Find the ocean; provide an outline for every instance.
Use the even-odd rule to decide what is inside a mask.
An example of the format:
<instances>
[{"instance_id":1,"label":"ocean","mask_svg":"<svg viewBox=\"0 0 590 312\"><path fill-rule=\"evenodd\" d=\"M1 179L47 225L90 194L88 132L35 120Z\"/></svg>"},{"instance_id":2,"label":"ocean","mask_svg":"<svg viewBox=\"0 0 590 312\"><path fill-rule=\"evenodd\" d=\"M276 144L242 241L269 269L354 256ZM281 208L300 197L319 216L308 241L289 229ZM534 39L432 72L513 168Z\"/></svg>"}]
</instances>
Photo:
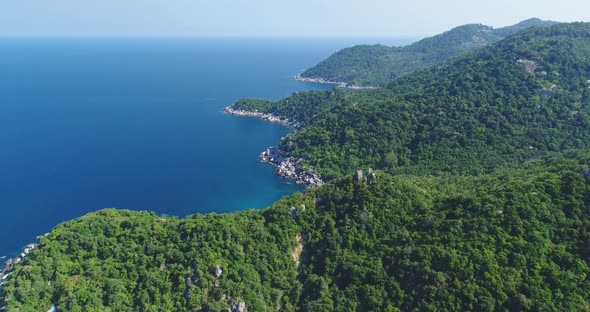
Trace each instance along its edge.
<instances>
[{"instance_id":1,"label":"ocean","mask_svg":"<svg viewBox=\"0 0 590 312\"><path fill-rule=\"evenodd\" d=\"M244 97L279 99L298 91L328 89L333 86L293 81L292 77L341 48L358 43L406 44L414 41L408 38L362 39L347 38L333 39L172 38L63 38L13 39L3 38L0 44L0 256L15 256L28 243L60 223L103 208L111 207L136 210L147 210L180 217L197 213L223 213L250 208L264 208L283 196L303 189L303 187L277 177L270 166L259 162L257 157L264 149L278 142L290 129L260 120L223 115L223 108Z\"/></svg>"}]
</instances>

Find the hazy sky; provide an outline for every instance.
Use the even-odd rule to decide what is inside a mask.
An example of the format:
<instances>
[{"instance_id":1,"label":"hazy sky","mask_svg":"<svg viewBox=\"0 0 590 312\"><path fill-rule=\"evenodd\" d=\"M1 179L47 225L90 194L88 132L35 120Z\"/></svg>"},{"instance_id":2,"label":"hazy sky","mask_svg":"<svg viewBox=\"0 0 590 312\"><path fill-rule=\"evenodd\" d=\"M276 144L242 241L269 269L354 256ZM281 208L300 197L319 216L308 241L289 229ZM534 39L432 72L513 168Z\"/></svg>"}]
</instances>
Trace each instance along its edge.
<instances>
[{"instance_id":1,"label":"hazy sky","mask_svg":"<svg viewBox=\"0 0 590 312\"><path fill-rule=\"evenodd\" d=\"M434 0L268 0L3 0L0 6L0 36L82 36L86 35L101 36L274 36L387 36L404 35L411 36L432 35L462 24L471 23L481 23L493 26L504 26L532 17L562 21L589 21L590 1L584 0Z\"/></svg>"}]
</instances>

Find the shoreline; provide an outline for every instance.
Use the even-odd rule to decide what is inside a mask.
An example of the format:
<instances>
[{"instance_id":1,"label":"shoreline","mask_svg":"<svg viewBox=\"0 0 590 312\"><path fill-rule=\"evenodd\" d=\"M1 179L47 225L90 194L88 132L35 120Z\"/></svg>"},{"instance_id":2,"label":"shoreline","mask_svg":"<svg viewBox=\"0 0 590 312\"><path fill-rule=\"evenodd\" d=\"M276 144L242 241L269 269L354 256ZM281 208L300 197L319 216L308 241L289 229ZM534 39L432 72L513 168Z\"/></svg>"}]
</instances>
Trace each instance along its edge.
<instances>
[{"instance_id":1,"label":"shoreline","mask_svg":"<svg viewBox=\"0 0 590 312\"><path fill-rule=\"evenodd\" d=\"M307 82L323 84L330 84L335 85L340 88L348 89L353 90L372 90L377 89L380 87L368 86L362 86L352 85L344 82L332 81L327 80L320 78L311 78L303 77L299 75L297 75L293 77L294 80L303 82Z\"/></svg>"},{"instance_id":2,"label":"shoreline","mask_svg":"<svg viewBox=\"0 0 590 312\"><path fill-rule=\"evenodd\" d=\"M37 249L42 239L48 236L50 234L48 233L36 237L38 242L27 244L22 253L14 258L10 258L4 262L0 269L0 289L2 288L2 284L8 279L14 270L15 266L16 265L24 261L30 254L32 252ZM6 259L6 256L0 258L2 260Z\"/></svg>"},{"instance_id":3,"label":"shoreline","mask_svg":"<svg viewBox=\"0 0 590 312\"><path fill-rule=\"evenodd\" d=\"M326 183L316 171L303 168L301 163L303 159L294 157L282 157L280 148L277 146L272 146L260 154L259 158L261 162L270 164L276 168L276 173L283 178L294 180L299 184L306 184L311 187L317 187L325 185Z\"/></svg>"},{"instance_id":4,"label":"shoreline","mask_svg":"<svg viewBox=\"0 0 590 312\"><path fill-rule=\"evenodd\" d=\"M297 132L300 126L300 122L293 120L284 117L276 116L270 113L264 113L256 111L248 111L240 109L236 109L232 108L233 104L224 109L223 113L230 115L244 117L253 117L274 123L277 123L290 128Z\"/></svg>"},{"instance_id":5,"label":"shoreline","mask_svg":"<svg viewBox=\"0 0 590 312\"><path fill-rule=\"evenodd\" d=\"M275 167L275 173L283 178L293 180L298 184L306 184L310 187L318 187L326 184L320 175L314 170L304 169L301 163L303 159L294 157L282 157L280 148L276 145L268 148L259 155L259 160L264 163L267 163ZM233 104L224 109L223 113L230 115L244 117L252 117L279 124L289 127L296 133L302 124L298 121L283 117L277 116L270 113L264 113L256 111L248 111L232 108Z\"/></svg>"}]
</instances>

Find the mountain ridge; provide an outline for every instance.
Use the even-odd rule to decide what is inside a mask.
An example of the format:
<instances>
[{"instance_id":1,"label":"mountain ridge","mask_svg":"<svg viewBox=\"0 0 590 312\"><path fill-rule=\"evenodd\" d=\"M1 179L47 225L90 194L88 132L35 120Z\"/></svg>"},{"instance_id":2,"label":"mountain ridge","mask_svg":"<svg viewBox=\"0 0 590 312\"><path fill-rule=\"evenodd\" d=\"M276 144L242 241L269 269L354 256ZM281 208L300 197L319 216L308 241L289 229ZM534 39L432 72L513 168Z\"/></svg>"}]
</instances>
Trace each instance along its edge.
<instances>
[{"instance_id":1,"label":"mountain ridge","mask_svg":"<svg viewBox=\"0 0 590 312\"><path fill-rule=\"evenodd\" d=\"M547 27L557 24L557 22L541 20L537 18L532 18L510 26L495 28L481 24L468 24L456 27L450 30L403 47L391 47L380 45L361 45L343 49L335 53L323 61L299 75L299 79L332 81L347 87L367 87L384 86L392 80L408 74L420 69L435 65L475 50L505 38L527 28L534 27Z\"/></svg>"}]
</instances>

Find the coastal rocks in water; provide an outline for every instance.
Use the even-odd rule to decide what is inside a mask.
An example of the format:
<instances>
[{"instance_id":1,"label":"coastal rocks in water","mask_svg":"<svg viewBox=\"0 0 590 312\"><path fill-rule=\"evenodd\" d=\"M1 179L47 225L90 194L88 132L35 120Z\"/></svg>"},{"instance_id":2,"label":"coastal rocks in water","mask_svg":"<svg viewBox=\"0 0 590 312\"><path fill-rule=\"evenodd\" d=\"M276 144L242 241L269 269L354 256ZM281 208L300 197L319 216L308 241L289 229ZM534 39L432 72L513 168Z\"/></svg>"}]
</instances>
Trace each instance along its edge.
<instances>
[{"instance_id":1,"label":"coastal rocks in water","mask_svg":"<svg viewBox=\"0 0 590 312\"><path fill-rule=\"evenodd\" d=\"M247 312L247 310L245 302L241 301L239 301L239 302L231 304L229 309L227 310L230 312Z\"/></svg>"},{"instance_id":2,"label":"coastal rocks in water","mask_svg":"<svg viewBox=\"0 0 590 312\"><path fill-rule=\"evenodd\" d=\"M38 247L38 244L32 243L27 245L22 253L18 256L14 258L10 259L8 259L0 270L0 282L2 282L8 278L16 265L21 262L34 250Z\"/></svg>"},{"instance_id":3,"label":"coastal rocks in water","mask_svg":"<svg viewBox=\"0 0 590 312\"><path fill-rule=\"evenodd\" d=\"M271 147L261 153L259 157L262 162L269 163L276 167L277 174L283 178L292 179L299 183L304 183L310 186L321 186L325 184L321 177L317 172L303 168L301 163L302 159L293 157L289 157L285 158L281 156L281 150L277 147ZM232 105L224 109L224 113L232 115L240 116L255 117L272 122L278 123L292 128L296 131L301 127L301 123L295 120L292 120L288 118L276 116L269 113L264 113L257 111L247 111L237 108Z\"/></svg>"},{"instance_id":4,"label":"coastal rocks in water","mask_svg":"<svg viewBox=\"0 0 590 312\"><path fill-rule=\"evenodd\" d=\"M325 184L320 175L313 170L308 170L304 169L301 163L302 159L291 157L284 158L280 154L280 149L277 147L271 147L259 155L260 160L271 164L275 166L278 175L285 178L294 180L298 183L305 183L311 186L321 186Z\"/></svg>"},{"instance_id":5,"label":"coastal rocks in water","mask_svg":"<svg viewBox=\"0 0 590 312\"><path fill-rule=\"evenodd\" d=\"M296 129L300 128L300 123L296 121L292 120L288 118L277 116L273 114L269 113L264 113L257 111L247 111L233 108L233 105L224 108L224 113L231 115L247 117L254 117L262 119L267 121L276 123Z\"/></svg>"},{"instance_id":6,"label":"coastal rocks in water","mask_svg":"<svg viewBox=\"0 0 590 312\"><path fill-rule=\"evenodd\" d=\"M362 90L377 89L377 87L369 86L358 86L356 85L343 82L339 82L326 80L321 78L313 78L303 77L299 75L293 77L294 80L305 82L308 82L324 84L332 84L336 85L340 88L344 88L354 90Z\"/></svg>"},{"instance_id":7,"label":"coastal rocks in water","mask_svg":"<svg viewBox=\"0 0 590 312\"><path fill-rule=\"evenodd\" d=\"M15 260L21 258L13 258L15 259L10 259L6 261L3 267L0 271L0 281L2 281L6 279L11 271L13 270L15 264Z\"/></svg>"}]
</instances>

